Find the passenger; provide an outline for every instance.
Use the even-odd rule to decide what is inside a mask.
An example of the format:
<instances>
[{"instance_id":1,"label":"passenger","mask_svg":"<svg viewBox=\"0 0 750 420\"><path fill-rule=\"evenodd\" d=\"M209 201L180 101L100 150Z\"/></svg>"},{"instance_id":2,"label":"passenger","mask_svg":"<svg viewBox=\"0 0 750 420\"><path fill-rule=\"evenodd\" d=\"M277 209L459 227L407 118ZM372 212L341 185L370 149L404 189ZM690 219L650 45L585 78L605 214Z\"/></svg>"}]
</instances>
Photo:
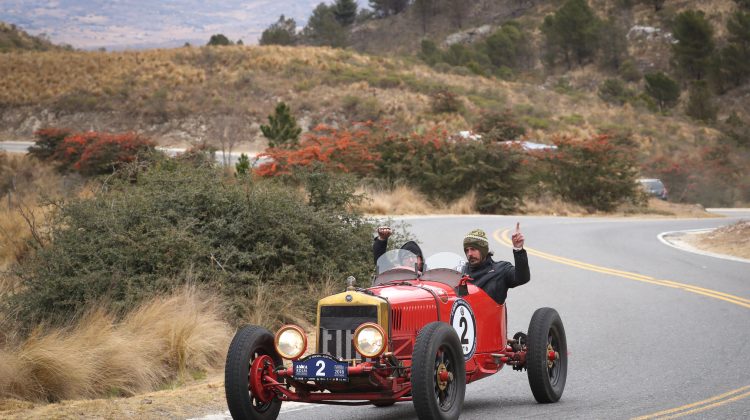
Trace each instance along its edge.
<instances>
[{"instance_id":1,"label":"passenger","mask_svg":"<svg viewBox=\"0 0 750 420\"><path fill-rule=\"evenodd\" d=\"M463 241L463 246L469 265L469 276L473 279L472 284L481 288L499 304L503 304L507 296L508 289L522 285L530 281L530 273L526 251L523 249L524 237L520 230L520 223L517 223L515 232L512 236L513 252L515 267L508 261L496 261L492 259L493 252L489 251L489 245L486 233L480 229L473 230L466 235Z\"/></svg>"},{"instance_id":2,"label":"passenger","mask_svg":"<svg viewBox=\"0 0 750 420\"><path fill-rule=\"evenodd\" d=\"M388 238L391 236L392 232L391 228L387 226L382 226L377 229L378 236L374 238L373 245L373 254L375 263L387 251ZM424 259L420 246L414 241L409 241L401 246L401 249L409 251L416 255L416 261L405 261L404 264L412 267L416 262L417 266L417 271L422 272L424 267Z\"/></svg>"}]
</instances>

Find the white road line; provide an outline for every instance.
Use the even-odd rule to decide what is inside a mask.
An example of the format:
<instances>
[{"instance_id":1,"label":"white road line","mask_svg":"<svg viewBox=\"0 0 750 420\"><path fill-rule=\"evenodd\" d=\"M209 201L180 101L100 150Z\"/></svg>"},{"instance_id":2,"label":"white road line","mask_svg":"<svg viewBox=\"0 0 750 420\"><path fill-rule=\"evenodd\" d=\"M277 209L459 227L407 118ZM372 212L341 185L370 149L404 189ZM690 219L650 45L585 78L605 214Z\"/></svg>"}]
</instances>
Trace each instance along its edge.
<instances>
[{"instance_id":1,"label":"white road line","mask_svg":"<svg viewBox=\"0 0 750 420\"><path fill-rule=\"evenodd\" d=\"M657 237L663 244L680 250L701 255L739 262L750 263L750 260L739 257L705 251L698 249L682 240L679 237L686 235L709 232L715 230L715 228L708 229L697 229L663 232L657 235Z\"/></svg>"}]
</instances>

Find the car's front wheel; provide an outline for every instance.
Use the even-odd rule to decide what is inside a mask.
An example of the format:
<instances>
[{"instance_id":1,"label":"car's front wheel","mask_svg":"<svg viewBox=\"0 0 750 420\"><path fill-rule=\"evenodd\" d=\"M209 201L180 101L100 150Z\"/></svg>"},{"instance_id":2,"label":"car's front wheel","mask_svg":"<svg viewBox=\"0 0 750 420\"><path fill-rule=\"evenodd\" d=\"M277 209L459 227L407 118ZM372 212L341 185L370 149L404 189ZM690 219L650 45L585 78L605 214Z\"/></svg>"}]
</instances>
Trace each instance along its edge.
<instances>
[{"instance_id":1,"label":"car's front wheel","mask_svg":"<svg viewBox=\"0 0 750 420\"><path fill-rule=\"evenodd\" d=\"M273 334L263 327L249 325L240 329L231 342L227 356L225 368L225 389L227 404L233 419L272 420L277 419L282 402L272 395L253 395L253 381L257 382L255 389L262 388L262 375L272 372L275 367L282 364L282 360L275 350Z\"/></svg>"},{"instance_id":2,"label":"car's front wheel","mask_svg":"<svg viewBox=\"0 0 750 420\"><path fill-rule=\"evenodd\" d=\"M419 331L413 351L411 377L413 403L419 419L456 420L459 416L464 400L466 383L465 364L462 348L457 333L449 324L442 322L429 323Z\"/></svg>"},{"instance_id":3,"label":"car's front wheel","mask_svg":"<svg viewBox=\"0 0 750 420\"><path fill-rule=\"evenodd\" d=\"M557 311L551 308L540 308L535 311L530 322L527 340L528 348L526 362L529 383L535 399L540 403L550 403L558 401L561 397L565 386L567 371L567 346L565 332L561 319Z\"/></svg>"}]
</instances>

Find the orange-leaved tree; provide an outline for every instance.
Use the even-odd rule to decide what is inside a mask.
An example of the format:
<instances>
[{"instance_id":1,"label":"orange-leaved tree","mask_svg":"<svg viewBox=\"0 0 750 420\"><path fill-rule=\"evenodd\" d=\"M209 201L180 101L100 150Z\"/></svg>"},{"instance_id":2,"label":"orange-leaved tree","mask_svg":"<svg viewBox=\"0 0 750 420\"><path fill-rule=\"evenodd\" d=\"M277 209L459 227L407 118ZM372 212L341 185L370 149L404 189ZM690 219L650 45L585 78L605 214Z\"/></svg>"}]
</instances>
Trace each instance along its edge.
<instances>
[{"instance_id":1,"label":"orange-leaved tree","mask_svg":"<svg viewBox=\"0 0 750 420\"><path fill-rule=\"evenodd\" d=\"M60 142L51 157L58 162L60 169L64 171L75 171L85 175L96 175L111 172L117 167L125 163L132 162L140 157L144 157L155 150L155 144L150 140L140 135L133 133L112 134L92 131L90 132L69 134Z\"/></svg>"},{"instance_id":2,"label":"orange-leaved tree","mask_svg":"<svg viewBox=\"0 0 750 420\"><path fill-rule=\"evenodd\" d=\"M259 156L270 159L267 163L262 164L255 170L256 174L265 177L287 175L291 175L295 170L316 167L327 171L349 173L360 176L364 176L373 172L380 157L378 153L373 151L371 146L376 142L373 127L369 124L360 124L348 129L338 129L324 125L318 125L310 132L304 135L298 146L292 149L282 148L269 148Z\"/></svg>"}]
</instances>

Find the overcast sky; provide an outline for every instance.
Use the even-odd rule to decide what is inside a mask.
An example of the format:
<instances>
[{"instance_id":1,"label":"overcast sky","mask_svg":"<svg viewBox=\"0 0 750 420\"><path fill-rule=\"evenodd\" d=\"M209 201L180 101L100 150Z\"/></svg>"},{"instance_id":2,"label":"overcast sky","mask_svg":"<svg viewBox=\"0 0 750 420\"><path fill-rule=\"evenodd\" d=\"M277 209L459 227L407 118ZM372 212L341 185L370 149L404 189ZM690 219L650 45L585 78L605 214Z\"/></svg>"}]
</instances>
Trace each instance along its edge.
<instances>
[{"instance_id":1,"label":"overcast sky","mask_svg":"<svg viewBox=\"0 0 750 420\"><path fill-rule=\"evenodd\" d=\"M31 34L45 34L56 44L71 44L74 48L91 49L102 47L111 49L181 46L187 41L195 45L204 45L212 34L222 33L234 41L241 39L247 44L256 43L260 34L282 14L295 19L299 28L303 26L314 8L322 0L223 0L217 1L195 0L0 0L0 21L15 24ZM368 0L358 0L359 5L367 5Z\"/></svg>"}]
</instances>

